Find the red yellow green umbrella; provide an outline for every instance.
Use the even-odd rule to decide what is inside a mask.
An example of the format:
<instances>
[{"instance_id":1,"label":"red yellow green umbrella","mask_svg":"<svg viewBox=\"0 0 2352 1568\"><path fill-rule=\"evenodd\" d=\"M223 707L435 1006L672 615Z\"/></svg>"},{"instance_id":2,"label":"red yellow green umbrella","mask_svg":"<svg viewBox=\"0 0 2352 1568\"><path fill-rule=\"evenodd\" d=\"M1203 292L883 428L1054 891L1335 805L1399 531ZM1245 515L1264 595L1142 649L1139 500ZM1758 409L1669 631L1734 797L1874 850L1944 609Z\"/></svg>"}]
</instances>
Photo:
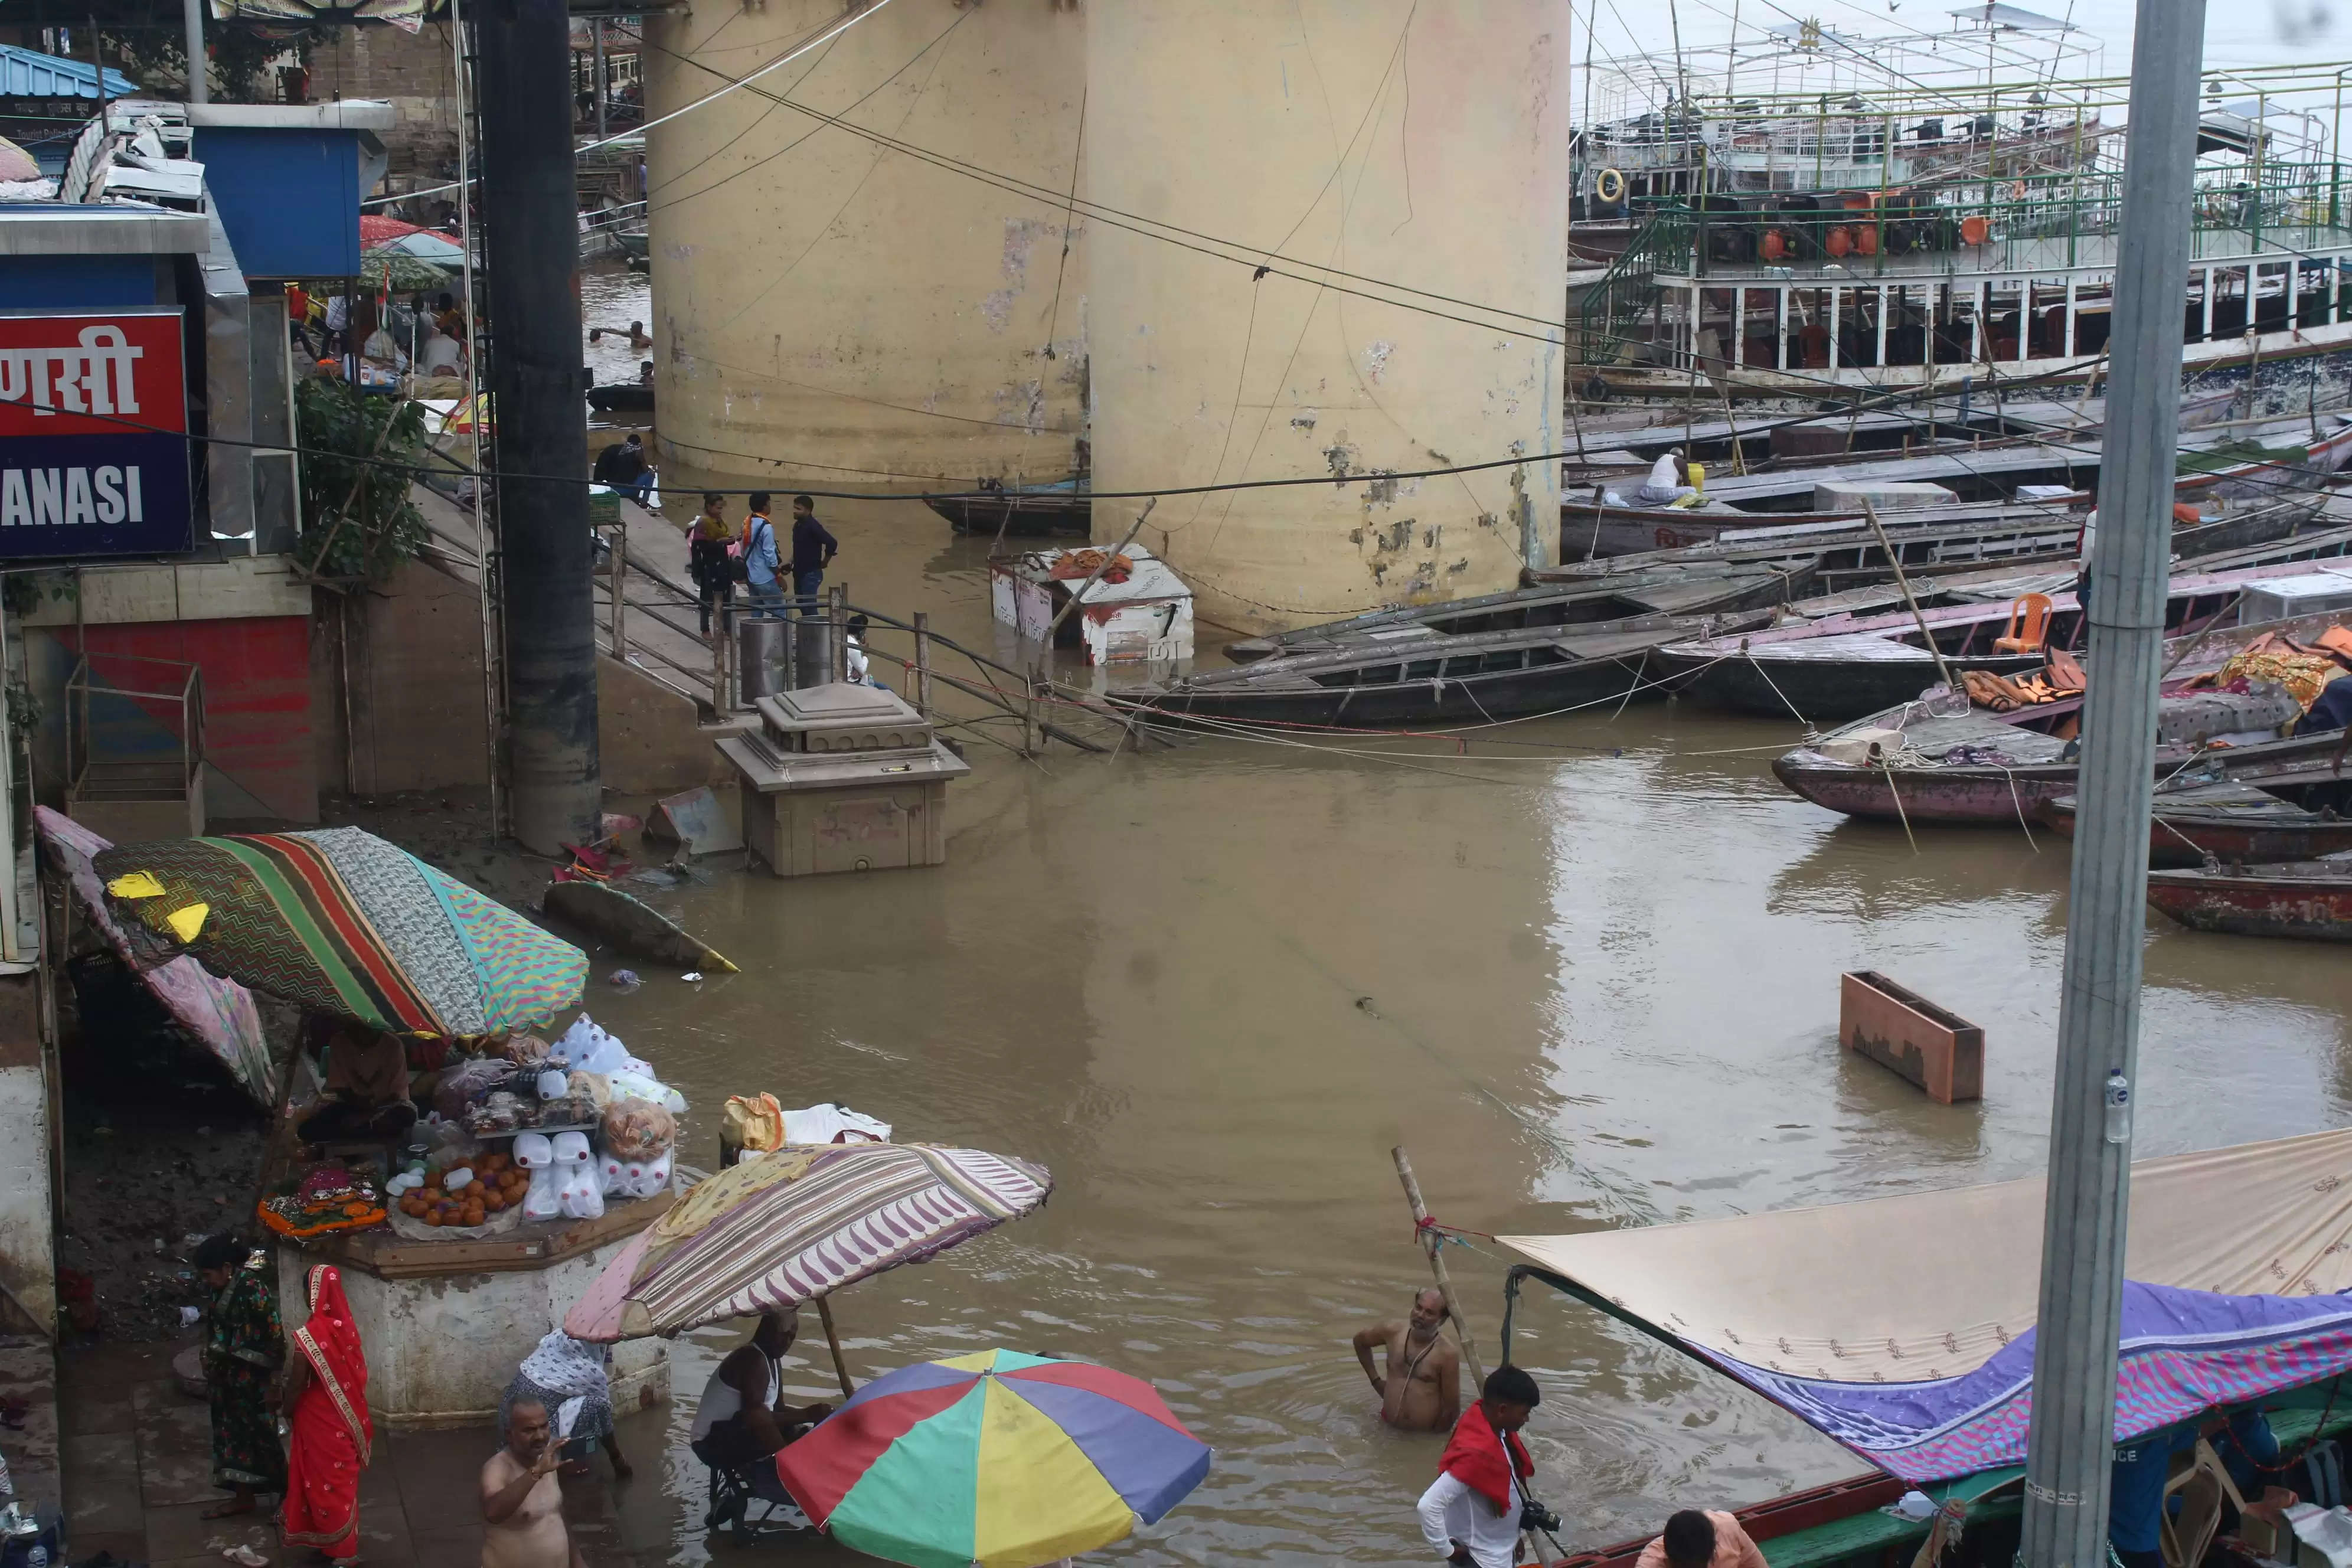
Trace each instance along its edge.
<instances>
[{"instance_id":1,"label":"red yellow green umbrella","mask_svg":"<svg viewBox=\"0 0 2352 1568\"><path fill-rule=\"evenodd\" d=\"M902 1368L866 1384L827 1420L777 1456L779 1477L812 1521L859 1552L922 1568L1030 1568L1124 1539L1139 1522L1154 1523L1205 1478L1212 1451L1181 1426L1149 1383L1097 1365L994 1350Z\"/></svg>"}]
</instances>

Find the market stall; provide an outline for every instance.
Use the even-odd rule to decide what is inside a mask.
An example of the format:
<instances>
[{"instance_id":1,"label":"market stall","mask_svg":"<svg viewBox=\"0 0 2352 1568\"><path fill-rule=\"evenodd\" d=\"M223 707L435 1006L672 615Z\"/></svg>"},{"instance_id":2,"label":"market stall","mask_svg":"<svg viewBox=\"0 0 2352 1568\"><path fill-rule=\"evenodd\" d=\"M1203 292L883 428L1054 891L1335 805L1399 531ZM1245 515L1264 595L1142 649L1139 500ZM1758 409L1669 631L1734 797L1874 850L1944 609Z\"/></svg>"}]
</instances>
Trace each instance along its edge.
<instances>
[{"instance_id":1,"label":"market stall","mask_svg":"<svg viewBox=\"0 0 2352 1568\"><path fill-rule=\"evenodd\" d=\"M302 1270L319 1260L339 1263L372 1365L370 1400L378 1419L398 1427L485 1420L518 1363L629 1240L669 1210L677 1121L687 1106L652 1068L583 1014L557 1034L533 1032L578 1003L587 969L585 955L510 910L383 840L350 829L198 838L100 849L89 861L131 949L142 966L181 962L299 1005L302 1033L273 1068L278 1129L253 1198L256 1222L278 1239L281 1295L296 1321ZM667 1363L658 1341L620 1348L610 1369L615 1405L627 1409L667 1397Z\"/></svg>"}]
</instances>

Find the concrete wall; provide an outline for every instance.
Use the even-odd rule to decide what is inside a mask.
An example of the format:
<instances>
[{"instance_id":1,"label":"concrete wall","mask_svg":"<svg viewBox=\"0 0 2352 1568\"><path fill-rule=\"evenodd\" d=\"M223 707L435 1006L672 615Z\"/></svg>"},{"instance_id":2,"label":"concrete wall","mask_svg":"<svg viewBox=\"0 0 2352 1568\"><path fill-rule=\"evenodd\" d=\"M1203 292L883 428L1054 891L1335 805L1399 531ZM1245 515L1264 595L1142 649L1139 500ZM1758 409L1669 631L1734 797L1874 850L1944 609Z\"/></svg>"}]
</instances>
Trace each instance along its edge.
<instances>
[{"instance_id":1,"label":"concrete wall","mask_svg":"<svg viewBox=\"0 0 2352 1568\"><path fill-rule=\"evenodd\" d=\"M621 795L666 795L704 784L730 784L735 774L715 746L715 733L703 731L696 706L639 671L602 655L597 660L600 761L604 788Z\"/></svg>"},{"instance_id":2,"label":"concrete wall","mask_svg":"<svg viewBox=\"0 0 2352 1568\"><path fill-rule=\"evenodd\" d=\"M328 27L309 59L309 97L313 103L337 99L381 99L392 103L397 119L393 129L377 133L385 147L391 174L436 173L445 163L453 164L457 153L455 72L450 25L429 22L415 36L389 26Z\"/></svg>"},{"instance_id":3,"label":"concrete wall","mask_svg":"<svg viewBox=\"0 0 2352 1568\"><path fill-rule=\"evenodd\" d=\"M311 632L314 704L321 717L319 770L327 788L364 795L488 784L488 756L484 702L480 600L478 588L413 559L397 568L382 589L348 605L338 595L320 591Z\"/></svg>"},{"instance_id":4,"label":"concrete wall","mask_svg":"<svg viewBox=\"0 0 2352 1568\"><path fill-rule=\"evenodd\" d=\"M1081 435L1088 309L1080 247L1062 255L1084 87L1084 16L1066 0L961 5L917 0L882 9L836 40L684 119L648 132L660 447L665 472L755 473L842 486L887 483L895 476L1066 476ZM646 18L648 117L707 95L727 79L677 59L675 50L734 77L843 16L841 0L768 0ZM781 94L852 123L1034 183L1044 193L1019 195L876 144L771 101Z\"/></svg>"},{"instance_id":5,"label":"concrete wall","mask_svg":"<svg viewBox=\"0 0 2352 1568\"><path fill-rule=\"evenodd\" d=\"M380 1426L416 1428L479 1424L494 1419L500 1397L518 1367L631 1238L624 1236L593 1251L537 1269L383 1280L357 1268L343 1268L341 1281L368 1357L370 1413ZM669 1398L667 1345L657 1338L617 1343L610 1371L612 1402L621 1415ZM278 1252L280 1317L289 1333L309 1319L305 1281L310 1259L290 1247Z\"/></svg>"},{"instance_id":6,"label":"concrete wall","mask_svg":"<svg viewBox=\"0 0 2352 1568\"><path fill-rule=\"evenodd\" d=\"M1302 283L1097 224L1087 243L1095 484L1098 490L1433 468L1557 448L1562 403L1559 330L1496 313L1497 308L1556 324L1563 315L1568 185L1568 11L1552 0L1465 0L1417 7L1409 0L1125 0L1088 9L1086 193L1095 202L1325 266L1489 307L1485 311L1421 298L1429 310L1483 321L1478 326ZM1171 500L1159 506L1141 539L1192 583L1204 616L1248 628L1299 624L1397 601L1449 598L1513 586L1522 560L1517 474L1543 540L1556 536L1557 463L1435 479L1323 485ZM1093 522L1097 540L1123 536L1141 503L1098 501ZM1320 274L1325 281L1380 294L1378 286Z\"/></svg>"},{"instance_id":7,"label":"concrete wall","mask_svg":"<svg viewBox=\"0 0 2352 1568\"><path fill-rule=\"evenodd\" d=\"M38 1321L27 1325L17 1310L0 1301L0 1331L53 1328L57 1313L49 1100L35 975L28 973L0 975L0 1285Z\"/></svg>"}]
</instances>

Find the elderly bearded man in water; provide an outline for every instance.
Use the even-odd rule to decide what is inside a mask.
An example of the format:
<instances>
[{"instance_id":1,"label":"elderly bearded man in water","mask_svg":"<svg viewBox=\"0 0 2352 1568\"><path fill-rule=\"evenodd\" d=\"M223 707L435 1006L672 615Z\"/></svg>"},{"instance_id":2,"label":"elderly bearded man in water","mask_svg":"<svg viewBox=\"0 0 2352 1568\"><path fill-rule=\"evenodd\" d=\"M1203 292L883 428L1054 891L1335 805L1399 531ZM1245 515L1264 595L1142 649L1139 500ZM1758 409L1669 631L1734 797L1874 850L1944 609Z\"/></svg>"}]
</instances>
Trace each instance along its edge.
<instances>
[{"instance_id":1,"label":"elderly bearded man in water","mask_svg":"<svg viewBox=\"0 0 2352 1568\"><path fill-rule=\"evenodd\" d=\"M554 1473L562 1458L551 1430L550 1413L539 1400L518 1400L509 1408L504 1447L482 1467L478 1492L485 1528L481 1562L484 1568L584 1568L581 1554L570 1542L561 1510L562 1496Z\"/></svg>"},{"instance_id":2,"label":"elderly bearded man in water","mask_svg":"<svg viewBox=\"0 0 2352 1568\"><path fill-rule=\"evenodd\" d=\"M1353 1344L1360 1362L1381 1402L1381 1415L1383 1422L1404 1430L1450 1432L1459 1417L1460 1352L1440 1332L1447 1314L1444 1295L1435 1288L1425 1288L1416 1295L1409 1320L1376 1324L1355 1334ZM1371 1352L1375 1346L1385 1347L1385 1372L1375 1370Z\"/></svg>"}]
</instances>

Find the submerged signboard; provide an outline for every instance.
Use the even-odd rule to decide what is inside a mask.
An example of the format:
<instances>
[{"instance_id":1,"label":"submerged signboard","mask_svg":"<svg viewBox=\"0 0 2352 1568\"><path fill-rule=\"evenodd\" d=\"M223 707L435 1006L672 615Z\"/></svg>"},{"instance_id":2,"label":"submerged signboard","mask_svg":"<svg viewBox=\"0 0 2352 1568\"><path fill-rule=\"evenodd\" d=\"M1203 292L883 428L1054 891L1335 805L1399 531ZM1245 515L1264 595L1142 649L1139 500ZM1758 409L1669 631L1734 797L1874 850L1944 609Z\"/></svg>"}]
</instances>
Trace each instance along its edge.
<instances>
[{"instance_id":1,"label":"submerged signboard","mask_svg":"<svg viewBox=\"0 0 2352 1568\"><path fill-rule=\"evenodd\" d=\"M191 463L180 311L111 310L88 313L0 314L0 558L170 553L187 550L192 540Z\"/></svg>"}]
</instances>

